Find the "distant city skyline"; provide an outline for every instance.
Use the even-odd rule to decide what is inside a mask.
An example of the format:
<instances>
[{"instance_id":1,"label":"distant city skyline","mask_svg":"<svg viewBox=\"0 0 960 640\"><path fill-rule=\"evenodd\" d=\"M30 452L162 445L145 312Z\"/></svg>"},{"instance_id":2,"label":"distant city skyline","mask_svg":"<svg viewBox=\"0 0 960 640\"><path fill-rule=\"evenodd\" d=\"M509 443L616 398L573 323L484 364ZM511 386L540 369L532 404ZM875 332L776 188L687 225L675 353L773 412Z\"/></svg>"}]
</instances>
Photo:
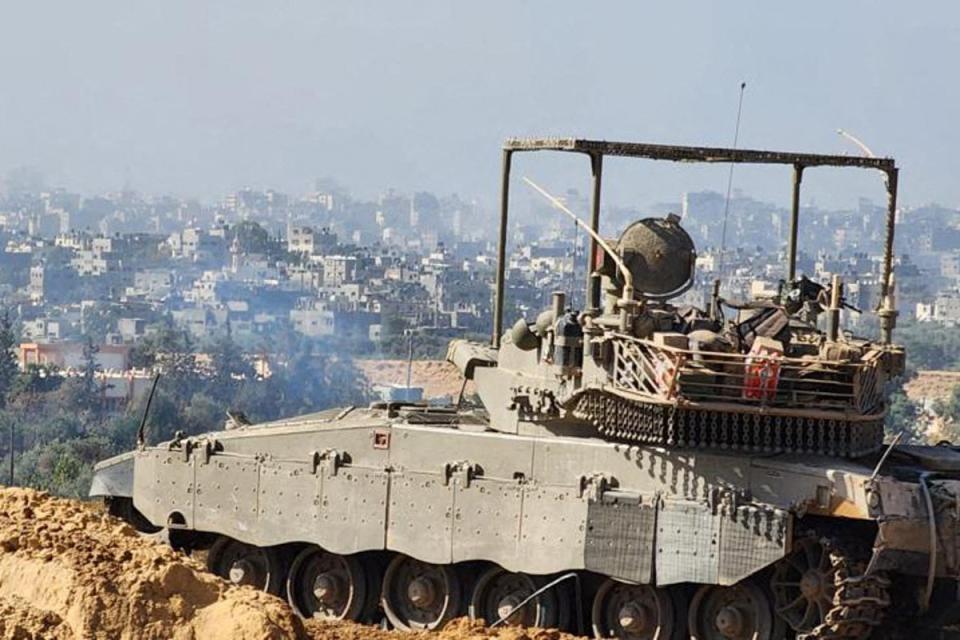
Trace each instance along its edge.
<instances>
[{"instance_id":1,"label":"distant city skyline","mask_svg":"<svg viewBox=\"0 0 960 640\"><path fill-rule=\"evenodd\" d=\"M20 166L37 167L50 183L85 193L123 188L209 199L245 186L302 193L319 176L336 176L363 197L384 184L496 201L500 141L510 135L557 135L725 146L732 142L738 86L747 81L739 146L857 154L858 149L835 134L838 127L855 133L880 155L894 155L903 169L900 201L905 205L960 203L960 189L952 169L960 137L954 125L958 88L948 80L960 49L960 7L940 0L921 10L897 3L816 1L789 9L755 0L734 5L685 2L657 5L611 2L598 5L543 0L457 5L431 0L409 5L380 2L266 5L249 2L136 6L114 0L94 5L63 2L15 7L0 26L0 114L0 176ZM606 197L609 204L646 206L689 190L724 189L726 169L610 165ZM832 207L853 207L858 197L884 198L879 176L812 172L805 179L805 198ZM589 173L585 161L525 158L522 169L552 188L586 187ZM735 185L761 198L783 204L789 196L789 176L781 171L737 169Z\"/></svg>"}]
</instances>

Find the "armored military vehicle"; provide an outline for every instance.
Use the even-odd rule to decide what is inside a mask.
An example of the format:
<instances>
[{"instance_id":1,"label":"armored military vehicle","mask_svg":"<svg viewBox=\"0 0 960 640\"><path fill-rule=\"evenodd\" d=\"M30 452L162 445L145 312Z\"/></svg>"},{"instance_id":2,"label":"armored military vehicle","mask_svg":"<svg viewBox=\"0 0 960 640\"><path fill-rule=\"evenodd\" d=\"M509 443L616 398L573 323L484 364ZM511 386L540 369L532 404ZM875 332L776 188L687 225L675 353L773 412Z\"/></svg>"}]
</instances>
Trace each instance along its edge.
<instances>
[{"instance_id":1,"label":"armored military vehicle","mask_svg":"<svg viewBox=\"0 0 960 640\"><path fill-rule=\"evenodd\" d=\"M896 321L893 240L898 171L892 159L562 139L511 139L505 142L493 335L489 345L455 340L448 357L475 386L483 409L382 402L148 444L98 465L91 492L143 530L163 530L176 548L206 552L209 569L231 580L282 594L302 616L371 620L383 617L399 629L435 629L463 613L496 624L570 627L599 637L737 639L891 637L906 628L916 637L932 637L956 621L960 550L960 449L884 443L885 386L903 370L903 352L891 342ZM603 160L611 156L685 162L771 164L793 168L793 193L783 281L778 293L759 300L725 300L716 289L705 309L680 306L676 298L693 283L696 249L676 216L638 220L614 240L598 234ZM511 167L516 158L535 150L584 155L590 162L594 184L589 221L578 220L592 237L584 309L571 309L569 292L554 294L549 310L504 330ZM843 282L816 283L797 274L799 203L803 172L820 166L879 170L889 195L883 263L875 285L878 337L856 337L840 327ZM567 206L530 182L562 210Z\"/></svg>"}]
</instances>

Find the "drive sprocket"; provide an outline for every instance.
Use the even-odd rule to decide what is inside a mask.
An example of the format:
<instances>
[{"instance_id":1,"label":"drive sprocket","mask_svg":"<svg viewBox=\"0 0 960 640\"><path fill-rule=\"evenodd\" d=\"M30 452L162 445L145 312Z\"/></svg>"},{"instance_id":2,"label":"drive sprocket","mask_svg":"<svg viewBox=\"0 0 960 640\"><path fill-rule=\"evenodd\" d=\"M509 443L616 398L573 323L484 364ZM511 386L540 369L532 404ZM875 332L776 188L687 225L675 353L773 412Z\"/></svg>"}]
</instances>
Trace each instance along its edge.
<instances>
[{"instance_id":1,"label":"drive sprocket","mask_svg":"<svg viewBox=\"0 0 960 640\"><path fill-rule=\"evenodd\" d=\"M832 605L820 623L808 631L797 634L797 640L833 640L848 639L863 640L869 637L874 629L882 623L885 611L890 604L889 581L881 572L866 573L867 562L858 558L853 545L835 538L824 538L819 541L829 554L833 577L833 592Z\"/></svg>"}]
</instances>

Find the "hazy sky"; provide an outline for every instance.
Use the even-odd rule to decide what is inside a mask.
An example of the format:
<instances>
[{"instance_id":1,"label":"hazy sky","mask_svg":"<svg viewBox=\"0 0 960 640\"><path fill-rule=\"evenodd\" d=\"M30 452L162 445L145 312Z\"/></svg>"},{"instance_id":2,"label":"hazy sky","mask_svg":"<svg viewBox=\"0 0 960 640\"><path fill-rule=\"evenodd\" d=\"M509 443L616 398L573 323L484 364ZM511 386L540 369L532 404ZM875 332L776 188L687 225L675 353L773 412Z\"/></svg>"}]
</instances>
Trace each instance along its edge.
<instances>
[{"instance_id":1,"label":"hazy sky","mask_svg":"<svg viewBox=\"0 0 960 640\"><path fill-rule=\"evenodd\" d=\"M138 190L210 197L244 186L306 191L317 176L333 176L365 196L389 186L495 199L500 144L506 135L567 135L673 143L728 145L732 139L738 84L747 81L740 146L857 153L834 132L839 126L854 132L881 155L894 155L902 167L901 202L960 205L958 110L960 47L960 4L859 1L791 2L483 1L202 2L6 2L0 32L0 174L23 164L42 169L50 182L85 192L120 188L126 181ZM616 163L610 170L610 201L622 203L675 199L684 188L725 188L725 168L693 171ZM807 200L848 205L860 194L882 199L881 181L809 173ZM587 185L585 159L555 164L539 159L524 160L520 168L553 188ZM756 195L787 201L789 174L772 170L738 171L736 184Z\"/></svg>"}]
</instances>

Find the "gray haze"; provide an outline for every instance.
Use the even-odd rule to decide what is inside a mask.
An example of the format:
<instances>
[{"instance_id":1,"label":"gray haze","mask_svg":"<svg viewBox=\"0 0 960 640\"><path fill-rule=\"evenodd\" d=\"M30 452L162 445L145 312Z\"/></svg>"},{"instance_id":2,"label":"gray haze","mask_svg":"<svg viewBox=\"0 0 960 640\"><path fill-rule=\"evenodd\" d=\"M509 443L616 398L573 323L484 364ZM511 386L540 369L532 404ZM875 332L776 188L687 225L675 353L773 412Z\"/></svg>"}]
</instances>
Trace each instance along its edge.
<instances>
[{"instance_id":1,"label":"gray haze","mask_svg":"<svg viewBox=\"0 0 960 640\"><path fill-rule=\"evenodd\" d=\"M955 67L960 56L960 5L945 1L920 4L899 2L642 2L492 1L465 3L436 0L412 2L338 2L7 2L0 28L0 174L24 164L43 170L48 182L87 192L130 186L148 192L213 197L244 185L306 191L317 177L333 176L360 194L391 186L494 199L501 139L508 135L559 134L726 146L731 142L739 81L748 82L740 146L857 153L834 133L839 126L856 133L880 154L896 156L903 167L902 202L960 204L960 182L956 178L958 90ZM685 188L725 188L725 168L689 171L616 167L610 202L672 200ZM847 181L810 172L808 200L844 205L861 195L882 199L879 179ZM737 185L761 197L785 200L789 185L785 172L738 172ZM586 161L551 164L524 161L523 170L557 188L582 185L571 179Z\"/></svg>"}]
</instances>

